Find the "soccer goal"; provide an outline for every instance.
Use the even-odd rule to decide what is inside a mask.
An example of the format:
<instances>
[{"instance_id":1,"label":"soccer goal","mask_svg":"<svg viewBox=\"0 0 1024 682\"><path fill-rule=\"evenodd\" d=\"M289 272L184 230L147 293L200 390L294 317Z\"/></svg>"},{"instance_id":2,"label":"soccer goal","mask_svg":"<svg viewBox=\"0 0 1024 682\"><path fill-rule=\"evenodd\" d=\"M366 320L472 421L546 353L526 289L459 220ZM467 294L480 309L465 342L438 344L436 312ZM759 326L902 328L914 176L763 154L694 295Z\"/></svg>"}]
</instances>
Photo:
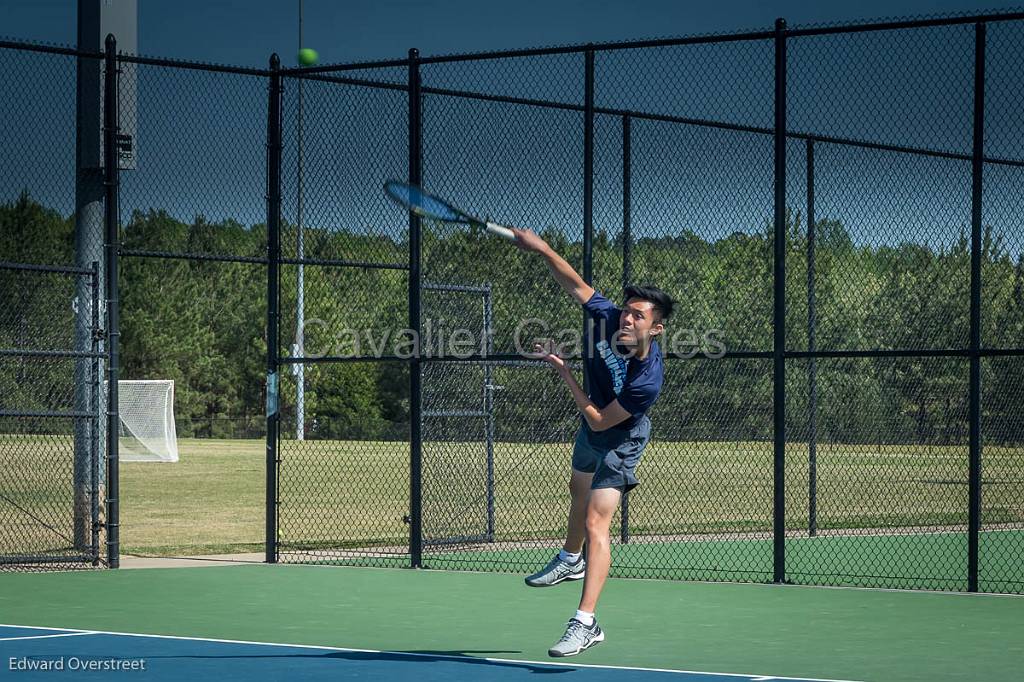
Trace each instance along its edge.
<instances>
[{"instance_id":1,"label":"soccer goal","mask_svg":"<svg viewBox=\"0 0 1024 682\"><path fill-rule=\"evenodd\" d=\"M174 380L119 380L118 384L119 438L119 457L121 461L135 462L142 461L177 462L179 458L173 409L174 397Z\"/></svg>"}]
</instances>

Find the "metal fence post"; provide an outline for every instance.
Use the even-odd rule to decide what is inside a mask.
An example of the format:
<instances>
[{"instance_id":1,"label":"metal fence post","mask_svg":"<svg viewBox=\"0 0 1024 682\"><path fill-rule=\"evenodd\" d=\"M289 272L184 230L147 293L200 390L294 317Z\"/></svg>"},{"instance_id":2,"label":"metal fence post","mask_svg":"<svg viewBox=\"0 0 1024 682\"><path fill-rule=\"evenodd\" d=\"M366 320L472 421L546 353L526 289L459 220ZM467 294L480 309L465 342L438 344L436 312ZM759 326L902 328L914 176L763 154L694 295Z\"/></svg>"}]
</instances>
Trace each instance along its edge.
<instances>
[{"instance_id":1,"label":"metal fence post","mask_svg":"<svg viewBox=\"0 0 1024 682\"><path fill-rule=\"evenodd\" d=\"M631 244L632 240L631 229L631 117L625 114L622 118L622 171L623 193L623 231L622 236L623 260L622 283L623 289L630 284L632 279L631 256ZM623 544L628 543L630 539L629 530L629 491L622 494L620 517L620 539Z\"/></svg>"},{"instance_id":2,"label":"metal fence post","mask_svg":"<svg viewBox=\"0 0 1024 682\"><path fill-rule=\"evenodd\" d=\"M593 157L594 135L594 61L595 55L593 49L588 49L585 53L585 83L584 124L584 166L583 170L584 180L583 214L584 219L583 246L583 279L589 284L593 283L592 245L593 239Z\"/></svg>"},{"instance_id":3,"label":"metal fence post","mask_svg":"<svg viewBox=\"0 0 1024 682\"><path fill-rule=\"evenodd\" d=\"M485 433L487 465L487 534L487 542L494 542L496 530L495 507L495 478L494 455L495 429L493 364L488 360L483 363L484 371L484 393ZM493 314L491 286L488 282L485 286L483 301L485 355L488 359L494 354L493 339Z\"/></svg>"},{"instance_id":4,"label":"metal fence post","mask_svg":"<svg viewBox=\"0 0 1024 682\"><path fill-rule=\"evenodd\" d=\"M267 142L267 266L267 327L266 448L265 546L267 563L276 563L278 546L277 515L278 506L277 471L279 462L278 443L280 424L279 397L279 284L281 193L282 124L282 96L283 90L279 56L273 53L270 60L271 74L269 88Z\"/></svg>"},{"instance_id":5,"label":"metal fence post","mask_svg":"<svg viewBox=\"0 0 1024 682\"><path fill-rule=\"evenodd\" d=\"M90 450L92 455L90 462L90 505L91 527L90 549L93 566L98 566L100 561L100 533L101 529L100 508L101 489L100 484L100 426L104 408L101 404L101 367L100 363L101 343L103 336L100 315L100 261L92 261L91 266L90 288L92 305L90 334L92 339L91 348L92 353L90 377L90 404L92 414L90 418Z\"/></svg>"},{"instance_id":6,"label":"metal fence post","mask_svg":"<svg viewBox=\"0 0 1024 682\"><path fill-rule=\"evenodd\" d=\"M981 430L981 282L983 170L984 136L986 23L976 23L975 28L973 133L972 164L972 192L971 203L972 215L971 238L969 407L969 467L968 592L978 592L979 540L981 520L981 463L982 453Z\"/></svg>"},{"instance_id":7,"label":"metal fence post","mask_svg":"<svg viewBox=\"0 0 1024 682\"><path fill-rule=\"evenodd\" d=\"M304 356L305 294L304 260L305 252L303 217L303 175L304 155L303 132L303 94L304 78L295 79L297 92L297 118L296 221L297 240L296 247L296 257L300 261L297 268L296 307L296 335L293 356ZM296 387L296 440L305 441L305 363L299 362L293 365ZM300 34L300 49L303 42Z\"/></svg>"},{"instance_id":8,"label":"metal fence post","mask_svg":"<svg viewBox=\"0 0 1024 682\"><path fill-rule=\"evenodd\" d=\"M632 282L632 266L631 261L632 253L631 214L631 120L630 115L623 115L622 120L622 171L623 193L623 268L622 283L623 289Z\"/></svg>"},{"instance_id":9,"label":"metal fence post","mask_svg":"<svg viewBox=\"0 0 1024 682\"><path fill-rule=\"evenodd\" d=\"M808 533L813 538L817 533L817 420L818 416L817 401L817 358L813 355L816 349L816 308L815 285L816 264L815 241L815 200L814 177L815 173L814 138L806 140L806 166L807 200L806 212L808 269L807 277L808 331L808 351L812 354L809 358L808 379L809 398L808 413Z\"/></svg>"},{"instance_id":10,"label":"metal fence post","mask_svg":"<svg viewBox=\"0 0 1024 682\"><path fill-rule=\"evenodd\" d=\"M421 275L421 245L420 218L410 210L409 217L409 327L417 336L414 353L410 361L410 559L412 568L422 567L422 474L421 351L418 337L421 324L421 301L420 297ZM421 182L422 145L421 140L422 121L421 116L421 87L418 50L413 48L409 50L408 77L408 92L409 182L418 186Z\"/></svg>"},{"instance_id":11,"label":"metal fence post","mask_svg":"<svg viewBox=\"0 0 1024 682\"><path fill-rule=\"evenodd\" d=\"M118 232L119 210L119 162L117 145L118 125L118 67L114 35L106 35L104 61L105 66L103 128L103 137L105 204L104 208L106 277L105 294L107 305L107 332L108 364L107 369L108 395L106 444L107 448L107 561L110 568L119 568L119 421L118 398L119 358L119 285L118 256L119 236Z\"/></svg>"},{"instance_id":12,"label":"metal fence post","mask_svg":"<svg viewBox=\"0 0 1024 682\"><path fill-rule=\"evenodd\" d=\"M774 583L785 582L785 448L786 444L785 423L785 260L787 236L785 195L786 173L786 21L779 17L775 22L774 119L774 224L773 237L774 245L773 268L774 285L773 326L774 333L773 356L774 460L773 507Z\"/></svg>"}]
</instances>

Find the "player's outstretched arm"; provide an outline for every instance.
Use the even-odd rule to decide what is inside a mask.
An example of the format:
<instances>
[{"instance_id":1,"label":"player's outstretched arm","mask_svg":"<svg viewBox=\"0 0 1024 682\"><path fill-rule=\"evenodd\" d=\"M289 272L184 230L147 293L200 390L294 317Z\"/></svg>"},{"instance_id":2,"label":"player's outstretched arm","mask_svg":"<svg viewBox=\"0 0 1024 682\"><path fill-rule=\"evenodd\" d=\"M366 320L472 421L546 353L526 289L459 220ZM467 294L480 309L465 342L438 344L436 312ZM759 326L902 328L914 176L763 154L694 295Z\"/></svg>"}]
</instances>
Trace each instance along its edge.
<instances>
[{"instance_id":1,"label":"player's outstretched arm","mask_svg":"<svg viewBox=\"0 0 1024 682\"><path fill-rule=\"evenodd\" d=\"M522 250L539 254L543 258L557 283L580 305L586 303L593 295L594 291L572 267L569 263L556 252L539 236L531 230L512 228L515 235L515 245Z\"/></svg>"}]
</instances>

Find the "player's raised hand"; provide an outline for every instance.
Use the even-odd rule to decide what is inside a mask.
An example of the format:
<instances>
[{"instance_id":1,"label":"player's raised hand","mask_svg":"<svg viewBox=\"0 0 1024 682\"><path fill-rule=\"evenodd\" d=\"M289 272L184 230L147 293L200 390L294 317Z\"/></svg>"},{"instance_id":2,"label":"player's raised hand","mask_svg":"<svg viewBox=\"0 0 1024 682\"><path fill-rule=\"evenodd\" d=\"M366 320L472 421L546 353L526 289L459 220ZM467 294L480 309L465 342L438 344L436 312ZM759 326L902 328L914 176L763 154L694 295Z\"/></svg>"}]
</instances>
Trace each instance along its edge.
<instances>
[{"instance_id":1,"label":"player's raised hand","mask_svg":"<svg viewBox=\"0 0 1024 682\"><path fill-rule=\"evenodd\" d=\"M553 341L549 339L534 343L533 352L530 357L543 360L552 365L555 369L562 370L566 368L565 360L559 355Z\"/></svg>"},{"instance_id":2,"label":"player's raised hand","mask_svg":"<svg viewBox=\"0 0 1024 682\"><path fill-rule=\"evenodd\" d=\"M515 236L514 244L522 250L530 252L540 252L547 248L546 242L538 235L530 229L510 228L513 232Z\"/></svg>"}]
</instances>

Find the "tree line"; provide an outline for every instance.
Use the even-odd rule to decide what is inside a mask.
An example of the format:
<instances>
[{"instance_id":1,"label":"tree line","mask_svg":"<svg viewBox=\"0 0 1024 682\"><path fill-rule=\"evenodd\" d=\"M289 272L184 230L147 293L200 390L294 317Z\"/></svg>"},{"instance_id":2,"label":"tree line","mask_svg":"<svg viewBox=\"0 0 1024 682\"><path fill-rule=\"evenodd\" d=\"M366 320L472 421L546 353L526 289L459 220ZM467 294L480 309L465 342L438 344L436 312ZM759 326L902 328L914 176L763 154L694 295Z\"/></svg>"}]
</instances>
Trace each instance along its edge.
<instances>
[{"instance_id":1,"label":"tree line","mask_svg":"<svg viewBox=\"0 0 1024 682\"><path fill-rule=\"evenodd\" d=\"M598 229L592 244L594 284L613 300L619 298L626 266L630 281L654 283L672 294L678 306L661 345L687 357L668 361L664 391L655 408L661 438L688 440L746 440L771 438L772 362L762 358L712 359L702 345L705 333L714 332L728 351L772 350L772 229L763 225L714 238L683 227L630 243L628 265L620 232ZM126 256L120 262L122 378L175 380L178 436L232 437L241 421L257 431L262 423L266 367L267 269L261 263ZM812 340L816 349L966 349L969 341L971 244L967 227L949 244L904 243L880 245L857 242L839 218L816 222L812 273L807 225L798 212L787 217L786 348L808 351ZM963 357L787 359L787 430L796 441L810 432L813 394L817 437L844 442L961 443L967 438L968 362ZM422 267L424 283L490 286L490 292L421 290L421 318L432 334L419 339L422 351L437 354L458 328L474 333L473 349L488 348L481 332L488 312L492 322L491 351L512 354L519 338L582 329L581 311L556 288L541 260L471 231L424 223ZM470 438L485 427L480 417L443 415L482 409L485 384L502 387L492 393L498 439L537 441L563 439L574 418L570 397L545 367L425 362L423 404L435 414L423 423L427 438ZM307 265L303 268L306 353L332 356L409 350L408 276L404 269ZM305 364L305 420L307 437L380 440L408 438L408 361L380 362L322 362ZM0 313L0 347L40 348L72 338L74 286L66 278L0 270L5 312ZM135 211L121 227L123 249L261 257L266 255L266 228L231 221L182 220L161 210ZM1024 332L1024 256L1011 250L1003 231L985 226L982 253L982 344L987 347L1020 347ZM74 263L74 222L24 194L0 207L0 261L61 264ZM983 359L983 435L988 443L1024 442L1024 364L1019 357ZM0 382L4 405L43 410L69 398L68 361L7 358ZM408 263L407 235L306 228L307 257L393 265ZM298 265L281 266L281 352L291 356L296 330ZM296 378L289 364L280 372L285 434L294 433ZM582 243L551 227L541 234L574 265L582 264ZM294 244L294 226L285 225L283 242ZM807 284L813 273L813 312Z\"/></svg>"}]
</instances>

